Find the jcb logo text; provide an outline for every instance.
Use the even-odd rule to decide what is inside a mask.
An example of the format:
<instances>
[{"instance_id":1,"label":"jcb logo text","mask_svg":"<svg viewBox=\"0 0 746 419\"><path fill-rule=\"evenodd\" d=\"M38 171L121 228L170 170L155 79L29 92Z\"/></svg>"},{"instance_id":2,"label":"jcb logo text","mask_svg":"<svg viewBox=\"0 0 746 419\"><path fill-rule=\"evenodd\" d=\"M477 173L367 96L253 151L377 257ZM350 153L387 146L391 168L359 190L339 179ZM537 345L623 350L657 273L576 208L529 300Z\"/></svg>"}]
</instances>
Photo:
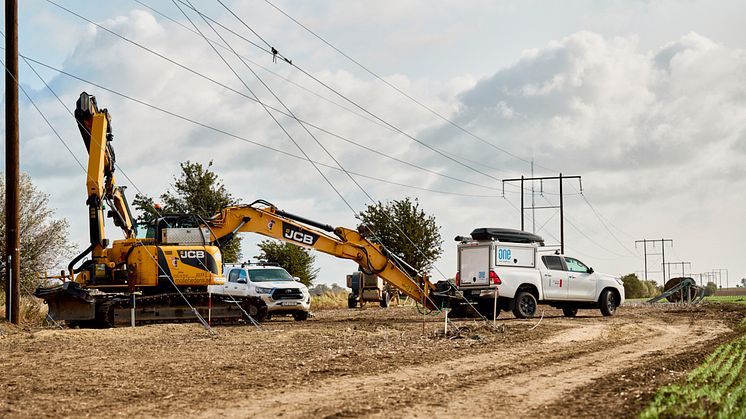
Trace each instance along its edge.
<instances>
[{"instance_id":1,"label":"jcb logo text","mask_svg":"<svg viewBox=\"0 0 746 419\"><path fill-rule=\"evenodd\" d=\"M205 258L205 252L201 250L189 250L185 251L179 251L179 254L180 258L185 259Z\"/></svg>"}]
</instances>

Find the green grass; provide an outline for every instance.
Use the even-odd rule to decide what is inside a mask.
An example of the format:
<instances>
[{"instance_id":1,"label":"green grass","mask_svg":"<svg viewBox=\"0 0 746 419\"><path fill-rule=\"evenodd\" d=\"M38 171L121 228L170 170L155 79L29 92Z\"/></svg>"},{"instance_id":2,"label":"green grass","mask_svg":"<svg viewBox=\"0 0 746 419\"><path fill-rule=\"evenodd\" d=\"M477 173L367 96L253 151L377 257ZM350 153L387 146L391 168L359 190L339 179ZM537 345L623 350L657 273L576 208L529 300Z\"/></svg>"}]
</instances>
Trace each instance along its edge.
<instances>
[{"instance_id":1,"label":"green grass","mask_svg":"<svg viewBox=\"0 0 746 419\"><path fill-rule=\"evenodd\" d=\"M726 302L731 303L746 304L746 296L709 296L705 298L705 301L716 302Z\"/></svg>"},{"instance_id":2,"label":"green grass","mask_svg":"<svg viewBox=\"0 0 746 419\"><path fill-rule=\"evenodd\" d=\"M664 417L696 417L739 418L746 417L746 371L743 366L746 358L746 335L730 343L720 346L706 359L704 363L690 373L685 383L670 385L659 389L650 405L640 415L642 419Z\"/></svg>"}]
</instances>

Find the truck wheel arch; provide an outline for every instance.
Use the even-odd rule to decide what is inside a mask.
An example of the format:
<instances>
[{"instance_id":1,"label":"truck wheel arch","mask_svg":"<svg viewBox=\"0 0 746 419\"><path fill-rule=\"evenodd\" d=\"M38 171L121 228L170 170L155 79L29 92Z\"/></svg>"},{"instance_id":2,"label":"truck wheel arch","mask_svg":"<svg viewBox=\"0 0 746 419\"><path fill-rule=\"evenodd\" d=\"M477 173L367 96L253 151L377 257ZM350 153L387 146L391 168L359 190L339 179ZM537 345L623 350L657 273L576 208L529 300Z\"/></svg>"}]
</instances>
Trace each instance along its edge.
<instances>
[{"instance_id":1,"label":"truck wheel arch","mask_svg":"<svg viewBox=\"0 0 746 419\"><path fill-rule=\"evenodd\" d=\"M600 304L601 300L600 302L601 297L605 291L609 290L614 293L614 294L618 301L621 301L621 296L619 292L616 288L612 287L604 287L599 293L596 301Z\"/></svg>"},{"instance_id":2,"label":"truck wheel arch","mask_svg":"<svg viewBox=\"0 0 746 419\"><path fill-rule=\"evenodd\" d=\"M535 297L537 301L541 301L542 299L538 289L534 284L526 283L524 283L519 286L516 291L516 295L520 292L527 292L531 294Z\"/></svg>"}]
</instances>

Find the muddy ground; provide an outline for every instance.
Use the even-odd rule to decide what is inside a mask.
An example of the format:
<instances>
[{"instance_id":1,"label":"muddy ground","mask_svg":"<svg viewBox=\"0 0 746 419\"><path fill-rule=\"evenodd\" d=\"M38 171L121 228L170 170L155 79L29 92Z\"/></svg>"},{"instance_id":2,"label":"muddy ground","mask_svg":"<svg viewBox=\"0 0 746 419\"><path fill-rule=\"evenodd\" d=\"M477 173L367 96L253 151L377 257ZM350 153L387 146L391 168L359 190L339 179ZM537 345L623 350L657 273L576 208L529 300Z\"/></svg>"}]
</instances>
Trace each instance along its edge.
<instances>
[{"instance_id":1,"label":"muddy ground","mask_svg":"<svg viewBox=\"0 0 746 419\"><path fill-rule=\"evenodd\" d=\"M746 332L738 325L746 313L746 307L726 304L705 304L692 308L670 306L625 306L612 318L603 318L597 310L580 310L578 318L564 318L558 310L545 309L543 319L519 320L502 313L495 331L472 319L455 322L462 332L453 338L437 335L443 328L443 317L426 316L425 335L421 334L423 317L412 307L320 311L307 323L281 319L266 322L260 331L250 326L217 327L214 338L198 325L188 324L102 330L22 330L0 323L0 416L17 417L61 416L286 417L492 417L502 413L520 417L632 417L642 409L659 386L681 379L717 345Z\"/></svg>"}]
</instances>

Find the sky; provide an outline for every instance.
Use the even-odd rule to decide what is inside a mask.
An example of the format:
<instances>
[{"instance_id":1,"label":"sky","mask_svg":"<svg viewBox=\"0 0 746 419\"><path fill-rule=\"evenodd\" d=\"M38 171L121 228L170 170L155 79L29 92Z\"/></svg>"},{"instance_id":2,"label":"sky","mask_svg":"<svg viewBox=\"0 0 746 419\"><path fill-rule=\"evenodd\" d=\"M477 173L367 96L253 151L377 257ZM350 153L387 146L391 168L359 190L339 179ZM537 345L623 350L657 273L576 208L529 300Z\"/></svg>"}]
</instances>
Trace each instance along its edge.
<instances>
[{"instance_id":1,"label":"sky","mask_svg":"<svg viewBox=\"0 0 746 419\"><path fill-rule=\"evenodd\" d=\"M235 197L245 204L262 198L287 211L334 226L356 227L355 213L375 202L412 197L440 224L444 252L431 273L434 280L456 275L456 244L452 238L480 227L520 228L520 189L501 180L523 176L582 176L582 182L564 181L565 251L601 272L618 275L644 272L642 239L673 239L665 248L666 262L688 262L686 274L726 269L730 285L746 275L746 260L743 256L746 138L746 26L742 25L746 4L736 1L393 1L314 1L252 0L192 1L193 7L241 36L214 25L219 35L182 3L149 0L100 2L31 0L22 2L19 14L19 50L27 57L101 86L95 86L34 63L20 63L20 83L62 138L61 142L21 92L21 167L48 196L57 216L70 220L70 237L84 249L88 238L84 165L87 154L70 113L81 90L94 95L113 116L119 185L126 185L130 200L138 192L154 197L169 189L182 161L209 162ZM537 231L550 245L559 243L559 215L555 209L526 210L525 229ZM356 264L317 253L318 283L343 283ZM528 184L524 197L527 206L558 206L558 182ZM290 138L251 97L250 91L273 108L288 107L297 117L311 123L315 140L291 118L274 113ZM312 159L353 172L360 189L340 170L321 168L343 200L309 162L261 147L257 143L299 156L306 152ZM648 278L661 282L661 246L648 247ZM416 102L387 85L278 11L274 5ZM243 257L255 257L260 236L243 235ZM218 43L221 59L175 5L180 5L204 35ZM293 67L262 50L268 43L293 62ZM108 235L115 240L122 234L109 223ZM673 276L681 274L681 266L671 266ZM62 107L45 83L62 99Z\"/></svg>"}]
</instances>

